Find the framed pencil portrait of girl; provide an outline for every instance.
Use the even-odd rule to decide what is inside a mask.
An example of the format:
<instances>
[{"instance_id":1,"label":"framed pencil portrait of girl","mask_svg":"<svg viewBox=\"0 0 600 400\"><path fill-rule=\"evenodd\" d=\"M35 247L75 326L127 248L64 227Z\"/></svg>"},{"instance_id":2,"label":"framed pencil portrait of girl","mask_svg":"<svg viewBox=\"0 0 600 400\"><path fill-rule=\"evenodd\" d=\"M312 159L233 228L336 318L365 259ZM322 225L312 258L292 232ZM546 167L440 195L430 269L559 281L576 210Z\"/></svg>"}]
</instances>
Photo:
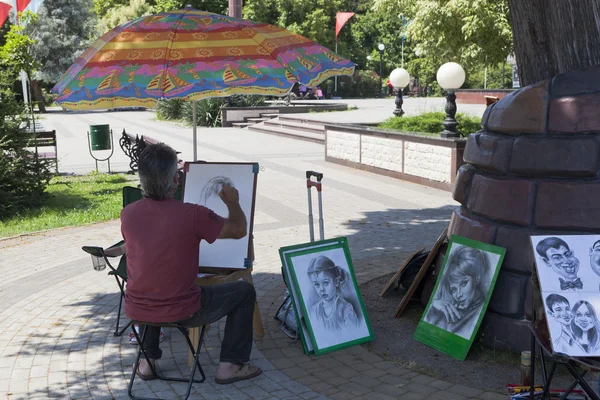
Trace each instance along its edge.
<instances>
[{"instance_id":1,"label":"framed pencil portrait of girl","mask_svg":"<svg viewBox=\"0 0 600 400\"><path fill-rule=\"evenodd\" d=\"M453 235L450 241L439 276L426 309L414 335L415 339L442 352L460 360L465 359L475 338L491 297L499 271L503 261L506 249L500 247Z\"/></svg>"},{"instance_id":2,"label":"framed pencil portrait of girl","mask_svg":"<svg viewBox=\"0 0 600 400\"><path fill-rule=\"evenodd\" d=\"M359 290L354 273L350 254L346 237L281 248L280 251L288 272L289 285L293 286L293 294L295 302L299 307L298 314L302 315L310 341L315 354L320 355L355 345L370 342L374 337Z\"/></svg>"}]
</instances>

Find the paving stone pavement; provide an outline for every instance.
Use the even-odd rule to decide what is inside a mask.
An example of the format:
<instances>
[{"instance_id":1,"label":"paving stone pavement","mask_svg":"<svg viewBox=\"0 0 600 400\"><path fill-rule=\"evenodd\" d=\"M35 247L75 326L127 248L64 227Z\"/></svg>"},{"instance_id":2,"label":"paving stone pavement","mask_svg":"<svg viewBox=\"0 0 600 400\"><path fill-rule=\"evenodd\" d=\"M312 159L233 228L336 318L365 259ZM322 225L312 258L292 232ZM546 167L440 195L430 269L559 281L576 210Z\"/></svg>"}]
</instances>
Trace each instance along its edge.
<instances>
[{"instance_id":1,"label":"paving stone pavement","mask_svg":"<svg viewBox=\"0 0 600 400\"><path fill-rule=\"evenodd\" d=\"M345 399L364 398L387 399L505 399L500 393L488 393L438 380L395 365L359 346L320 356L305 356L299 343L286 338L272 318L283 299L284 287L280 274L279 247L309 241L304 171L311 169L324 172L325 237L347 236L358 281L362 283L394 271L410 252L432 244L448 223L451 211L456 205L449 193L323 162L323 145L235 129L200 129L199 134L199 154L202 159L218 161L251 161L260 163L254 230L256 259L254 279L266 334L264 338L255 342L251 361L265 370L261 377L231 385L215 385L214 378L224 323L214 324L207 334L201 358L207 377L204 383L194 385L191 398L202 399ZM0 326L5 338L0 343L0 396L10 399L124 399L136 349L125 337L113 337L119 295L113 278L93 270L89 258L80 250L83 245L108 246L120 239L120 225L117 220L83 227L57 229L0 241ZM189 128L154 121L149 113L94 113L48 114L44 120L45 126L58 129L62 171L79 172L94 167L86 151L85 125L107 121L116 129L128 128L142 130L180 150L186 160L191 156L191 134ZM181 375L187 371L186 345L178 332L167 329L160 366L163 371ZM135 389L139 395L181 398L185 384L137 381ZM115 166L127 167L117 148Z\"/></svg>"}]
</instances>

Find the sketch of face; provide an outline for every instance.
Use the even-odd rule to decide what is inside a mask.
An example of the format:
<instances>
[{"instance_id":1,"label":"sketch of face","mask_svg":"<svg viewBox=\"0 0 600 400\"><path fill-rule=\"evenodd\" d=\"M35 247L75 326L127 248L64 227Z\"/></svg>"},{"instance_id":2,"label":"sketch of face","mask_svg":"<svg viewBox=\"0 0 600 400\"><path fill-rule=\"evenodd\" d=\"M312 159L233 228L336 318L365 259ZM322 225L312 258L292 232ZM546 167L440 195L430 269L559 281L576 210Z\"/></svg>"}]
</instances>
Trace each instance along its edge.
<instances>
[{"instance_id":1,"label":"sketch of face","mask_svg":"<svg viewBox=\"0 0 600 400\"><path fill-rule=\"evenodd\" d=\"M573 320L573 315L571 311L570 305L566 303L555 303L552 307L552 315L556 321L563 325L567 326L570 325L572 318Z\"/></svg>"},{"instance_id":2,"label":"sketch of face","mask_svg":"<svg viewBox=\"0 0 600 400\"><path fill-rule=\"evenodd\" d=\"M451 279L450 282L449 290L453 300L457 308L461 309L465 309L470 307L474 300L478 283L472 276L468 275L464 275L460 274L456 280Z\"/></svg>"},{"instance_id":3,"label":"sketch of face","mask_svg":"<svg viewBox=\"0 0 600 400\"><path fill-rule=\"evenodd\" d=\"M574 256L574 252L561 245L559 249L549 248L546 253L547 258L543 258L544 262L554 270L554 272L570 280L576 279L579 266L579 260Z\"/></svg>"},{"instance_id":4,"label":"sketch of face","mask_svg":"<svg viewBox=\"0 0 600 400\"><path fill-rule=\"evenodd\" d=\"M310 277L313 283L315 289L320 298L326 301L330 301L333 300L337 292L337 284L331 276L325 273L321 272L312 273Z\"/></svg>"},{"instance_id":5,"label":"sketch of face","mask_svg":"<svg viewBox=\"0 0 600 400\"><path fill-rule=\"evenodd\" d=\"M596 274L600 276L600 243L596 243L593 248L590 248L590 265L592 269Z\"/></svg>"},{"instance_id":6,"label":"sketch of face","mask_svg":"<svg viewBox=\"0 0 600 400\"><path fill-rule=\"evenodd\" d=\"M588 331L594 326L593 317L591 312L586 304L582 304L576 312L574 317L574 321L576 325L584 331Z\"/></svg>"}]
</instances>

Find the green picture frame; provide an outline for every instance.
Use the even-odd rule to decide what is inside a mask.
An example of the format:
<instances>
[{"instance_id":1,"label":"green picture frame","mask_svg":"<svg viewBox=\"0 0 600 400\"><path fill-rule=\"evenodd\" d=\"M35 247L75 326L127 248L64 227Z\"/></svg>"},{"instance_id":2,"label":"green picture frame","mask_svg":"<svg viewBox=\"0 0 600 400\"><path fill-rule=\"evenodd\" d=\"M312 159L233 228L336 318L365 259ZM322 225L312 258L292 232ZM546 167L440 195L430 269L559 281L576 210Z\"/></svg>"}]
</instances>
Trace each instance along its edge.
<instances>
[{"instance_id":1,"label":"green picture frame","mask_svg":"<svg viewBox=\"0 0 600 400\"><path fill-rule=\"evenodd\" d=\"M480 326L492 294L506 252L504 248L455 235L453 235L450 240L440 273L428 304L414 335L414 339L462 361L466 358Z\"/></svg>"},{"instance_id":2,"label":"green picture frame","mask_svg":"<svg viewBox=\"0 0 600 400\"><path fill-rule=\"evenodd\" d=\"M291 283L290 278L291 274L288 267L286 259L286 255L306 250L306 244L299 244L301 245L296 245L284 247L279 249L280 258L283 268L284 279L288 284L288 291L294 305L293 307L297 323L299 329L298 334L301 340L303 350L306 355L310 355L315 354L306 323L306 320L301 310L301 304L299 301L300 296L296 292L296 288ZM339 239L330 239L326 240L320 241L318 243L312 242L312 247L317 248L331 245L332 244L340 243Z\"/></svg>"},{"instance_id":3,"label":"green picture frame","mask_svg":"<svg viewBox=\"0 0 600 400\"><path fill-rule=\"evenodd\" d=\"M299 317L299 326L306 327L300 331L304 346L314 349L314 354L320 355L371 341L374 336L355 277L347 239L342 237L281 248L280 253L284 267L288 274L288 281Z\"/></svg>"}]
</instances>

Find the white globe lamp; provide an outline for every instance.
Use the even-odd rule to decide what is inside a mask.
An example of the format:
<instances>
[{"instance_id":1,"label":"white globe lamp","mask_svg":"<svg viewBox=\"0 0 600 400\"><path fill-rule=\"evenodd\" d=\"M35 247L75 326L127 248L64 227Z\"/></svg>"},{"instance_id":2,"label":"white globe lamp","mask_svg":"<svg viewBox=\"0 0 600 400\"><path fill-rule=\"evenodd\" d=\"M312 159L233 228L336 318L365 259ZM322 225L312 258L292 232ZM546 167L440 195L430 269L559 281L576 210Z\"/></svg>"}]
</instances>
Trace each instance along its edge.
<instances>
[{"instance_id":1,"label":"white globe lamp","mask_svg":"<svg viewBox=\"0 0 600 400\"><path fill-rule=\"evenodd\" d=\"M461 136L457 130L458 123L455 118L456 112L457 111L455 90L460 88L464 84L466 76L464 69L458 64L453 62L445 63L437 70L437 83L447 92L445 109L446 117L442 124L445 128L441 133L441 137L446 138L457 138Z\"/></svg>"},{"instance_id":2,"label":"white globe lamp","mask_svg":"<svg viewBox=\"0 0 600 400\"><path fill-rule=\"evenodd\" d=\"M437 81L440 86L445 90L449 91L453 90L458 89L464 84L466 76L464 69L458 64L453 62L448 63L444 64L438 69L437 74Z\"/></svg>"},{"instance_id":3,"label":"white globe lamp","mask_svg":"<svg viewBox=\"0 0 600 400\"><path fill-rule=\"evenodd\" d=\"M405 69L401 68L396 68L391 72L390 77L390 82L397 90L395 102L396 108L393 113L393 114L397 116L401 116L405 113L402 109L403 100L402 97L402 91L408 84L410 80L410 75Z\"/></svg>"}]
</instances>

